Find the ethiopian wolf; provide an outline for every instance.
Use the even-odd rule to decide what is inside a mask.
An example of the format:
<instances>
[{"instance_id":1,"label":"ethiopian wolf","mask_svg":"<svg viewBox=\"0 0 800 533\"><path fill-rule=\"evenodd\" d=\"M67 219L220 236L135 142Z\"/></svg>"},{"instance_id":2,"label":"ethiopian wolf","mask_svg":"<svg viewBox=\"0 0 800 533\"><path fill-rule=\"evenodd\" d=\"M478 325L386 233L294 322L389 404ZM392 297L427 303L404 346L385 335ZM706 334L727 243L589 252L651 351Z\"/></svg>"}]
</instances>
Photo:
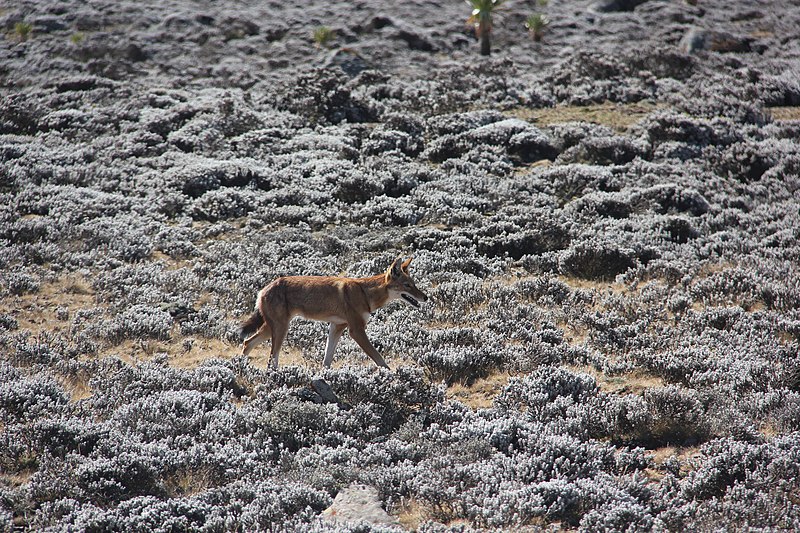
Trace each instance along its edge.
<instances>
[{"instance_id":1,"label":"ethiopian wolf","mask_svg":"<svg viewBox=\"0 0 800 533\"><path fill-rule=\"evenodd\" d=\"M350 336L378 366L389 368L383 358L367 338L365 327L371 313L393 300L401 298L415 307L429 298L415 286L408 272L412 257L402 261L398 257L385 272L371 277L359 278L320 276L293 276L277 278L258 293L255 311L241 327L241 336L244 340L241 353L246 356L260 343L272 337L271 356L271 366L277 368L280 349L287 334L291 319L296 316L329 323L329 332L323 366L330 367L337 344L345 329L349 329Z\"/></svg>"}]
</instances>

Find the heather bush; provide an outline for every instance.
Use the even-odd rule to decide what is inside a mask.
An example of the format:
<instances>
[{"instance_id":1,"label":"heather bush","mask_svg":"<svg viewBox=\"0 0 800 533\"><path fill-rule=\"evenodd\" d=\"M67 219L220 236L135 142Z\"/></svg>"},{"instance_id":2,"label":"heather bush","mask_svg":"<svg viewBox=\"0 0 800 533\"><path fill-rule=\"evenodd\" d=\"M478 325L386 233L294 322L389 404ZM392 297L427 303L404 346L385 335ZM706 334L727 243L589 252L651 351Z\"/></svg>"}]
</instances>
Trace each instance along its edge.
<instances>
[{"instance_id":1,"label":"heather bush","mask_svg":"<svg viewBox=\"0 0 800 533\"><path fill-rule=\"evenodd\" d=\"M370 119L370 111L354 99L350 89L347 85L347 78L343 72L332 69L316 69L298 75L291 85L292 91L282 91L276 102L276 107L304 116L313 123L329 123L336 124L346 120L353 122L362 122Z\"/></svg>"},{"instance_id":2,"label":"heather bush","mask_svg":"<svg viewBox=\"0 0 800 533\"><path fill-rule=\"evenodd\" d=\"M4 380L0 388L0 415L4 424L24 420L32 420L43 417L57 415L68 410L68 397L62 387L49 376L35 377L24 377L10 370L8 365L5 373L10 379Z\"/></svg>"},{"instance_id":3,"label":"heather bush","mask_svg":"<svg viewBox=\"0 0 800 533\"><path fill-rule=\"evenodd\" d=\"M613 280L618 274L622 274L636 265L636 257L633 250L621 248L611 243L588 243L574 246L561 255L559 266L560 272L591 280Z\"/></svg>"},{"instance_id":4,"label":"heather bush","mask_svg":"<svg viewBox=\"0 0 800 533\"><path fill-rule=\"evenodd\" d=\"M547 81L557 101L577 105L585 105L602 101L623 102L637 102L650 97L653 93L654 87L645 80L634 78L628 67L614 56L596 51L583 50L557 64L547 75Z\"/></svg>"},{"instance_id":5,"label":"heather bush","mask_svg":"<svg viewBox=\"0 0 800 533\"><path fill-rule=\"evenodd\" d=\"M421 518L420 531L562 529L623 531L749 529L798 529L797 492L800 415L799 163L795 29L799 14L774 0L755 6L607 0L588 7L569 0L548 6L551 32L534 45L524 31L496 33L493 58L475 62L461 6L368 2L349 12L314 2L205 6L200 11L124 2L115 10L85 1L56 10L23 0L0 18L6 30L25 18L35 39L0 41L3 88L0 110L0 529L67 530L359 531L392 529L365 523L329 523L319 515L342 489L356 483L373 487L388 513ZM398 256L415 255L412 273L430 301L415 309L399 300L375 311L366 331L393 371L378 370L347 334L340 341L332 369L321 369L327 326L298 318L291 326L278 371L263 367L269 344L243 358L237 331L261 288L280 275L378 275ZM335 20L337 50L322 51L309 40L310 29ZM494 23L520 29L530 9L509 1Z\"/></svg>"}]
</instances>

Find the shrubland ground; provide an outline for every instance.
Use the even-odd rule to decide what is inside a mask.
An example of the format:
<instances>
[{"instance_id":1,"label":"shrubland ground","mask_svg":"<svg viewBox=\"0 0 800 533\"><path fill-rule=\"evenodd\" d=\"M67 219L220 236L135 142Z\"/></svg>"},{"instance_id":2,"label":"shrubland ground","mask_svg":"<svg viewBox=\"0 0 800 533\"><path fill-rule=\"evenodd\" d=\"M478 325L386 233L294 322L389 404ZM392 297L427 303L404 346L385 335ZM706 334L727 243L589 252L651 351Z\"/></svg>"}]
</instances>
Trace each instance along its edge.
<instances>
[{"instance_id":1,"label":"shrubland ground","mask_svg":"<svg viewBox=\"0 0 800 533\"><path fill-rule=\"evenodd\" d=\"M540 43L530 40L522 25L531 7L512 1L495 21L494 56L480 59L461 2L356 2L346 10L332 3L58 2L25 1L0 4L0 162L0 525L35 530L325 530L319 515L352 482L376 487L384 509L421 531L527 528L627 531L800 528L800 361L799 62L800 8L787 2L749 2L563 1L543 8L552 21ZM400 254L414 254L413 275L432 300L419 311L395 303L377 312L367 331L394 370L377 370L348 338L340 345L333 370L321 370L325 325L299 321L293 325L278 372L266 369L266 347L247 360L238 355L237 323L252 309L256 291L276 276L294 274L374 275ZM324 378L341 401L329 404L309 386L314 378ZM327 41L311 37L322 25L332 30Z\"/></svg>"}]
</instances>

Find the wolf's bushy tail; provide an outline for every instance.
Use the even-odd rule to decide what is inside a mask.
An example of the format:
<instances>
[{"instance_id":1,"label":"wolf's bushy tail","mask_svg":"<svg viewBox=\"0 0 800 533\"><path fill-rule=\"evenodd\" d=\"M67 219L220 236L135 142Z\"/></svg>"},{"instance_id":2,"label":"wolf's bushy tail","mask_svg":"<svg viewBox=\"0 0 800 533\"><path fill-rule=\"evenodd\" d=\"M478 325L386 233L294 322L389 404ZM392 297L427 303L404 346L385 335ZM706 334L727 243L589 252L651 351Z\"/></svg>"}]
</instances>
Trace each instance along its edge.
<instances>
[{"instance_id":1,"label":"wolf's bushy tail","mask_svg":"<svg viewBox=\"0 0 800 533\"><path fill-rule=\"evenodd\" d=\"M243 340L256 332L261 327L265 320L258 309L240 326L239 333L240 339Z\"/></svg>"}]
</instances>

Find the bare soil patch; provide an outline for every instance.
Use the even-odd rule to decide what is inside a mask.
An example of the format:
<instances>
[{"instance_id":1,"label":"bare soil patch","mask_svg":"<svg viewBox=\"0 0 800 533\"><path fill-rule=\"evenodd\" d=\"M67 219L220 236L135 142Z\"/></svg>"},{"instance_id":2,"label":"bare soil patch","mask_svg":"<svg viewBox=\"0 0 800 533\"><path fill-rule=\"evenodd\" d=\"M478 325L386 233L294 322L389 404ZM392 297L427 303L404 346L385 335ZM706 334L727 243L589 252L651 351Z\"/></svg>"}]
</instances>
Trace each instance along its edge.
<instances>
[{"instance_id":1,"label":"bare soil patch","mask_svg":"<svg viewBox=\"0 0 800 533\"><path fill-rule=\"evenodd\" d=\"M504 388L511 376L503 372L495 372L485 378L479 379L468 385L460 383L455 383L448 388L447 394L450 399L456 400L468 406L474 410L487 408L491 408L496 397Z\"/></svg>"},{"instance_id":2,"label":"bare soil patch","mask_svg":"<svg viewBox=\"0 0 800 533\"><path fill-rule=\"evenodd\" d=\"M508 112L509 115L531 121L540 126L546 126L569 122L587 122L607 126L620 133L625 132L640 120L658 109L663 108L663 104L647 102L640 102L629 104L611 103L606 103L583 106L557 106L549 108L530 109L526 108L517 108Z\"/></svg>"},{"instance_id":3,"label":"bare soil patch","mask_svg":"<svg viewBox=\"0 0 800 533\"><path fill-rule=\"evenodd\" d=\"M768 110L774 120L787 121L791 121L800 120L800 106L782 106L778 107L770 107Z\"/></svg>"}]
</instances>

